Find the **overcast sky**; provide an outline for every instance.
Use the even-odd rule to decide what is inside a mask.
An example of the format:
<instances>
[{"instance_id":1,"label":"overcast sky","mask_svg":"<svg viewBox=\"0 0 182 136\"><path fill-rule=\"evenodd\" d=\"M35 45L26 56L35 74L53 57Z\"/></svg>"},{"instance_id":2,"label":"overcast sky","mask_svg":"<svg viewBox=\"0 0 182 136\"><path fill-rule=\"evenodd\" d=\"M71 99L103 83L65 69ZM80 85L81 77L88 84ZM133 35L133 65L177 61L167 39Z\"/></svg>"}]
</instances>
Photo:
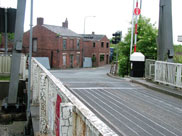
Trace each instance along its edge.
<instances>
[{"instance_id":1,"label":"overcast sky","mask_svg":"<svg viewBox=\"0 0 182 136\"><path fill-rule=\"evenodd\" d=\"M69 23L69 28L79 34L83 33L84 29L84 17L89 16L97 16L95 17L90 17L86 19L85 33L89 33L94 32L97 34L105 34L109 38L111 38L113 33L117 31L123 31L123 37L127 32L128 28L131 27L130 22L132 18L132 14L133 0L34 0L34 6L33 25L36 25L36 17L44 17L44 24L56 25L61 26L63 21L67 18ZM182 10L182 0L172 0L173 18L173 34L174 44L178 44L177 40L177 36L182 34L182 20L181 16ZM156 23L156 28L158 28L159 8L159 0L142 0L142 9L141 14L146 17L151 19L151 23ZM27 0L26 8L25 27L25 31L29 30L30 14L30 0ZM0 0L0 7L11 7L16 8L17 0Z\"/></svg>"}]
</instances>

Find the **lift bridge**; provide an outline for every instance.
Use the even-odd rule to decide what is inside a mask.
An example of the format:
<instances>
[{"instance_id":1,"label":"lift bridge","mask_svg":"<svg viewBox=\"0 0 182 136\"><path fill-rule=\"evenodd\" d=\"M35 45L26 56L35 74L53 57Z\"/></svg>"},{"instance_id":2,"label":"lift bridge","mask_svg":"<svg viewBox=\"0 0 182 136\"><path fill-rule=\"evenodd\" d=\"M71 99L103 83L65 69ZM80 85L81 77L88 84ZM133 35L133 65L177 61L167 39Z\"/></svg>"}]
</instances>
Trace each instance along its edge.
<instances>
[{"instance_id":1,"label":"lift bridge","mask_svg":"<svg viewBox=\"0 0 182 136\"><path fill-rule=\"evenodd\" d=\"M14 108L19 108L21 104L18 100L18 94L19 74L20 64L21 58L22 44L24 23L25 11L26 0L18 0L17 8L16 13L16 19L14 29L15 27L14 34L15 32L14 44L12 52L12 53L11 74L10 79L8 98L6 98L3 104L3 109ZM172 22L172 10L171 3L172 5L172 0L160 0L159 7L160 5L159 18L159 23L158 40L157 38L158 44L158 60L163 60L173 61L174 52L173 45L173 41ZM6 25L7 21L6 21L2 18L3 17L5 16L5 11L4 14L1 11L1 18L0 24L1 30L0 32L5 32L5 29L7 34L7 28L4 27L8 25ZM2 20L4 20L5 22L4 24ZM3 11L2 9L0 10Z\"/></svg>"}]
</instances>

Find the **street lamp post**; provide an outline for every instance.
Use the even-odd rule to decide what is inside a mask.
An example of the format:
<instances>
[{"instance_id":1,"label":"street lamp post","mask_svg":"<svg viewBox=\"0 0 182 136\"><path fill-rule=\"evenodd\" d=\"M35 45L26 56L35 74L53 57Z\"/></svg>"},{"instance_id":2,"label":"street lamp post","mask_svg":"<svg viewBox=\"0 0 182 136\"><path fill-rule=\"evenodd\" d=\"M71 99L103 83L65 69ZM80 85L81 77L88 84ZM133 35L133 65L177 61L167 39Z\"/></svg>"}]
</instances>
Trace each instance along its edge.
<instances>
[{"instance_id":1,"label":"street lamp post","mask_svg":"<svg viewBox=\"0 0 182 136\"><path fill-rule=\"evenodd\" d=\"M85 16L84 19L84 35L85 33L85 29L86 19L90 17L97 17L95 16Z\"/></svg>"}]
</instances>

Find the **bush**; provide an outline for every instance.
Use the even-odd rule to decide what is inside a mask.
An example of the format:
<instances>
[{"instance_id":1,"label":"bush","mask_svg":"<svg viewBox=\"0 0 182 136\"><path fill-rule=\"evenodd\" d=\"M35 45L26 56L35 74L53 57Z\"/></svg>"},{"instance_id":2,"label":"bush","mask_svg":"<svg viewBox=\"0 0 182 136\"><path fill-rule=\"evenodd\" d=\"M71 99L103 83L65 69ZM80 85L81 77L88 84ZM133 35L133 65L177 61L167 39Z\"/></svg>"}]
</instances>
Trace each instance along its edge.
<instances>
[{"instance_id":1,"label":"bush","mask_svg":"<svg viewBox=\"0 0 182 136\"><path fill-rule=\"evenodd\" d=\"M119 65L118 63L119 67L119 76L125 77L123 76L128 75L129 69L128 70L129 66L128 60L129 58L125 56L122 56L119 60Z\"/></svg>"}]
</instances>

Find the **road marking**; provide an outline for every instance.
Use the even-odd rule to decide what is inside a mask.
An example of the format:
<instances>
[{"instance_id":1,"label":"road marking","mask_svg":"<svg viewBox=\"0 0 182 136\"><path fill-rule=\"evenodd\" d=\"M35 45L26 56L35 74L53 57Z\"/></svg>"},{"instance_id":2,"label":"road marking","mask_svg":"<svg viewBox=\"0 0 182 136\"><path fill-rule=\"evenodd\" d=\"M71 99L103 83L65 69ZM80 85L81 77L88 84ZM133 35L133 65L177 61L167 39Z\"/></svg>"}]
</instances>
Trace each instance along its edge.
<instances>
[{"instance_id":1,"label":"road marking","mask_svg":"<svg viewBox=\"0 0 182 136\"><path fill-rule=\"evenodd\" d=\"M74 89L83 90L90 90L91 89L95 90L100 89L118 89L125 90L123 89L132 90L135 88L131 88L117 87L112 88L114 87L95 87L83 88L85 87L81 88L78 88L70 87L70 89Z\"/></svg>"}]
</instances>

